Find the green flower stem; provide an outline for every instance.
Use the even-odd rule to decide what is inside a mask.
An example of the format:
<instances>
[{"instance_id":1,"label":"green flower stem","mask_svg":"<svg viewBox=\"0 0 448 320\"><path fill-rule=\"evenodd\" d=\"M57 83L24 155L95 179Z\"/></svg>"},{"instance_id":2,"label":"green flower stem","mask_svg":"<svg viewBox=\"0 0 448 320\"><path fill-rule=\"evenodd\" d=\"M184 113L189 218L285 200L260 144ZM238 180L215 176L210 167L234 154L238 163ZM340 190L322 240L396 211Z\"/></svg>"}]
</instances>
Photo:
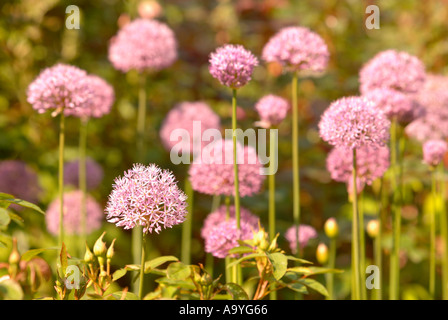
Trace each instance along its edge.
<instances>
[{"instance_id":1,"label":"green flower stem","mask_svg":"<svg viewBox=\"0 0 448 320\"><path fill-rule=\"evenodd\" d=\"M59 171L58 175L59 193L60 206L59 233L59 243L62 247L64 240L63 214L64 182L64 154L65 132L65 122L64 107L60 113L60 121L59 144Z\"/></svg>"},{"instance_id":2,"label":"green flower stem","mask_svg":"<svg viewBox=\"0 0 448 320\"><path fill-rule=\"evenodd\" d=\"M292 81L292 151L293 173L293 215L294 225L298 227L300 224L300 178L299 155L299 124L298 95L298 73L294 71ZM296 238L297 257L300 257L300 248L298 236Z\"/></svg>"},{"instance_id":3,"label":"green flower stem","mask_svg":"<svg viewBox=\"0 0 448 320\"><path fill-rule=\"evenodd\" d=\"M378 214L378 227L379 227L377 236L374 240L374 252L375 250L374 257L375 265L378 267L380 276L380 284L379 289L375 289L375 300L382 300L382 283L381 283L383 275L382 262L382 243L383 223L385 219L384 216L386 212L387 203L387 198L386 194L385 189L384 177L381 177L381 182L379 195L380 199L379 200L380 206Z\"/></svg>"},{"instance_id":4,"label":"green flower stem","mask_svg":"<svg viewBox=\"0 0 448 320\"><path fill-rule=\"evenodd\" d=\"M331 269L335 269L336 251L336 237L332 237L330 240L329 249L329 255L328 268ZM326 275L326 279L328 294L327 300L334 300L334 273L329 273L327 274Z\"/></svg>"},{"instance_id":5,"label":"green flower stem","mask_svg":"<svg viewBox=\"0 0 448 320\"><path fill-rule=\"evenodd\" d=\"M187 216L185 221L182 226L182 241L181 260L184 264L189 265L191 264L191 250L192 230L193 208L193 202L194 192L192 188L191 183L187 177L185 180L185 191L188 198L188 207Z\"/></svg>"},{"instance_id":6,"label":"green flower stem","mask_svg":"<svg viewBox=\"0 0 448 320\"><path fill-rule=\"evenodd\" d=\"M80 119L79 156L79 188L82 193L81 208L81 215L80 219L81 229L79 241L79 256L82 257L85 248L85 244L87 240L86 232L87 214L86 209L87 187L86 157L87 141L87 129L88 119Z\"/></svg>"},{"instance_id":7,"label":"green flower stem","mask_svg":"<svg viewBox=\"0 0 448 320\"><path fill-rule=\"evenodd\" d=\"M146 238L143 232L141 237L142 241L141 250L141 255L140 272L139 287L138 291L139 293L138 295L141 300L142 300L144 291L143 292L144 286L144 276L145 262L146 256L145 258L146 252L145 254L146 248Z\"/></svg>"},{"instance_id":8,"label":"green flower stem","mask_svg":"<svg viewBox=\"0 0 448 320\"><path fill-rule=\"evenodd\" d=\"M352 202L353 208L352 239L352 280L353 282L352 287L354 291L352 293L352 300L361 300L361 295L360 270L360 248L359 225L358 201L357 188L357 178L356 149L353 149L352 173L353 183L353 198Z\"/></svg>"},{"instance_id":9,"label":"green flower stem","mask_svg":"<svg viewBox=\"0 0 448 320\"><path fill-rule=\"evenodd\" d=\"M214 258L212 254L208 253L206 255L205 267L207 271L212 277L213 279L214 269ZM215 212L218 208L220 204L221 200L221 196L219 195L214 195L212 199L211 211L209 212Z\"/></svg>"},{"instance_id":10,"label":"green flower stem","mask_svg":"<svg viewBox=\"0 0 448 320\"><path fill-rule=\"evenodd\" d=\"M276 165L276 159L272 156L275 151L277 147L276 142L276 137L270 131L269 135L270 139L269 150L270 150L269 154L271 158L270 169L268 180L269 188L269 216L268 220L270 241L272 242L274 240L276 233L276 215L275 192L275 172L274 172ZM277 300L277 290L272 290L269 295L271 300Z\"/></svg>"},{"instance_id":11,"label":"green flower stem","mask_svg":"<svg viewBox=\"0 0 448 320\"><path fill-rule=\"evenodd\" d=\"M429 280L429 293L434 300L435 296L435 291L436 261L436 223L435 219L437 208L437 201L436 178L436 173L434 169L435 168L431 168L432 172L431 173L431 180L432 202L433 206L430 212L430 251Z\"/></svg>"},{"instance_id":12,"label":"green flower stem","mask_svg":"<svg viewBox=\"0 0 448 320\"><path fill-rule=\"evenodd\" d=\"M442 296L443 300L448 300L448 226L446 206L446 198L445 172L443 163L441 163L438 168L439 170L439 181L440 185L439 189L440 195L440 202L441 206L439 211L440 215L440 229L443 246L442 244L443 251L442 256Z\"/></svg>"},{"instance_id":13,"label":"green flower stem","mask_svg":"<svg viewBox=\"0 0 448 320\"><path fill-rule=\"evenodd\" d=\"M233 282L232 277L232 270L228 267L229 263L230 265L231 259L229 256L226 256L225 259L225 267L226 283L228 283ZM228 196L227 195L225 199L226 211L226 220L227 222L230 218L230 197Z\"/></svg>"},{"instance_id":14,"label":"green flower stem","mask_svg":"<svg viewBox=\"0 0 448 320\"><path fill-rule=\"evenodd\" d=\"M366 260L365 245L365 239L364 216L364 193L363 189L360 193L359 215L359 225L360 247L360 267L361 273L360 271L361 295L361 299L366 301L367 297L366 285L364 285L365 281Z\"/></svg>"}]
</instances>

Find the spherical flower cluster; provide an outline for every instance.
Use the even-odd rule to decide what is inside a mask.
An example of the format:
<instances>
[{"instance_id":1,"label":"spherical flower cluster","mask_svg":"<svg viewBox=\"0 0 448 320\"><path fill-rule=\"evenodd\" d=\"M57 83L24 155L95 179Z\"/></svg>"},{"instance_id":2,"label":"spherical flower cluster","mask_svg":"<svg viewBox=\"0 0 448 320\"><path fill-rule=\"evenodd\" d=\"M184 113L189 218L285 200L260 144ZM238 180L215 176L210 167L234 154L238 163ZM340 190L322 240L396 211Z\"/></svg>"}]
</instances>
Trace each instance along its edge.
<instances>
[{"instance_id":1,"label":"spherical flower cluster","mask_svg":"<svg viewBox=\"0 0 448 320\"><path fill-rule=\"evenodd\" d=\"M423 159L425 163L431 166L436 166L442 161L444 156L448 150L448 145L446 141L442 140L427 140L423 145Z\"/></svg>"},{"instance_id":2,"label":"spherical flower cluster","mask_svg":"<svg viewBox=\"0 0 448 320\"><path fill-rule=\"evenodd\" d=\"M180 148L182 151L187 150L192 153L197 153L210 142L202 140L202 135L205 130L212 129L220 130L220 118L206 103L198 101L196 102L182 102L170 110L162 124L160 131L160 137L165 149L170 150L175 146L181 144ZM175 134L174 130L182 130L181 138L179 140L179 135Z\"/></svg>"},{"instance_id":3,"label":"spherical flower cluster","mask_svg":"<svg viewBox=\"0 0 448 320\"><path fill-rule=\"evenodd\" d=\"M229 254L229 250L235 247L239 246L238 240L242 241L252 239L253 237L253 233L258 230L258 226L255 227L248 223L244 221L240 221L240 229L237 228L236 221L233 217L231 219L222 221L213 227L210 231L205 239L205 252L210 253L214 256L218 258L225 258Z\"/></svg>"},{"instance_id":4,"label":"spherical flower cluster","mask_svg":"<svg viewBox=\"0 0 448 320\"><path fill-rule=\"evenodd\" d=\"M76 190L75 191L65 192L63 199L63 218L64 232L67 234L79 234L82 232L81 217L81 212L83 195L82 191ZM104 217L102 209L95 199L89 195L87 195L86 202L86 233L88 234L100 228ZM60 207L60 199L56 198L48 207L45 218L48 231L54 235L59 235Z\"/></svg>"},{"instance_id":5,"label":"spherical flower cluster","mask_svg":"<svg viewBox=\"0 0 448 320\"><path fill-rule=\"evenodd\" d=\"M267 128L279 125L283 121L287 114L290 107L288 101L281 97L271 94L262 97L256 104L255 109L259 114L261 121L257 123L262 127Z\"/></svg>"},{"instance_id":6,"label":"spherical flower cluster","mask_svg":"<svg viewBox=\"0 0 448 320\"><path fill-rule=\"evenodd\" d=\"M377 147L385 145L389 137L390 122L381 112L377 112L373 107L373 102L363 97L347 97L335 100L323 114L319 123L320 136L325 141L334 146L345 147L349 149L357 149L364 146L368 146Z\"/></svg>"},{"instance_id":7,"label":"spherical flower cluster","mask_svg":"<svg viewBox=\"0 0 448 320\"><path fill-rule=\"evenodd\" d=\"M298 229L297 226L292 226L286 231L285 236L286 240L289 242L290 248L293 253L297 253L297 244L296 246L297 238L297 234L298 232L299 245L301 249L305 248L308 243L310 239L313 239L317 237L317 233L315 229L310 226L305 224L301 224Z\"/></svg>"},{"instance_id":8,"label":"spherical flower cluster","mask_svg":"<svg viewBox=\"0 0 448 320\"><path fill-rule=\"evenodd\" d=\"M370 147L363 147L356 150L357 183L357 191L360 192L366 184L370 185L375 180L383 176L390 166L390 155L389 148L386 146L376 148ZM327 169L330 173L333 180L346 183L350 193L352 189L353 177L352 173L353 155L351 151L341 147L337 147L332 149L328 155L326 163Z\"/></svg>"},{"instance_id":9,"label":"spherical flower cluster","mask_svg":"<svg viewBox=\"0 0 448 320\"><path fill-rule=\"evenodd\" d=\"M194 190L205 194L230 196L234 195L234 178L233 141L229 139L214 141L203 149L200 159L197 158L190 166L189 171L189 177ZM262 167L255 149L249 145L244 147L239 143L237 143L237 162L239 173L239 192L241 197L250 196L260 191L266 176L261 173Z\"/></svg>"},{"instance_id":10,"label":"spherical flower cluster","mask_svg":"<svg viewBox=\"0 0 448 320\"><path fill-rule=\"evenodd\" d=\"M316 33L304 27L287 27L282 29L273 36L264 47L262 53L262 59L268 62L277 62L283 65L289 70L307 70L317 72L323 71L327 66L329 58L329 53L327 45L321 37Z\"/></svg>"},{"instance_id":11,"label":"spherical flower cluster","mask_svg":"<svg viewBox=\"0 0 448 320\"><path fill-rule=\"evenodd\" d=\"M52 110L55 116L64 109L74 110L85 107L89 102L92 96L92 91L89 86L89 83L86 72L77 67L60 63L52 67L44 69L32 83L28 86L27 93L27 100L32 106L36 110L40 113L44 113L48 110Z\"/></svg>"},{"instance_id":12,"label":"spherical flower cluster","mask_svg":"<svg viewBox=\"0 0 448 320\"><path fill-rule=\"evenodd\" d=\"M421 104L418 103L414 95L405 93L389 88L378 88L369 91L364 94L365 97L373 102L376 109L381 111L385 114L387 118L391 120L395 118L400 123L408 123L424 115L425 111Z\"/></svg>"},{"instance_id":13,"label":"spherical flower cluster","mask_svg":"<svg viewBox=\"0 0 448 320\"><path fill-rule=\"evenodd\" d=\"M86 157L86 186L88 190L92 190L99 186L103 178L104 173L102 167L96 161L89 157ZM79 187L79 159L73 161L67 162L64 166L64 184Z\"/></svg>"},{"instance_id":14,"label":"spherical flower cluster","mask_svg":"<svg viewBox=\"0 0 448 320\"><path fill-rule=\"evenodd\" d=\"M425 83L417 95L417 100L421 106L422 105L425 110L425 114L411 122L405 129L407 135L421 142L436 139L443 139L448 138L448 90L445 89L448 87L448 77L440 75L429 74L426 79Z\"/></svg>"},{"instance_id":15,"label":"spherical flower cluster","mask_svg":"<svg viewBox=\"0 0 448 320\"><path fill-rule=\"evenodd\" d=\"M147 166L140 164L134 164L133 168L124 173L125 176L116 178L106 207L107 221L125 229L131 229L138 225L143 226L143 232L147 233L160 232L162 228L170 228L185 221L187 210L186 196L183 191L179 188L172 173L167 170L163 170L154 164Z\"/></svg>"},{"instance_id":16,"label":"spherical flower cluster","mask_svg":"<svg viewBox=\"0 0 448 320\"><path fill-rule=\"evenodd\" d=\"M211 53L209 60L209 73L222 84L233 89L237 89L242 87L250 81L254 67L258 65L258 59L249 51L240 45L232 45L228 44L221 47L217 48L215 52Z\"/></svg>"},{"instance_id":17,"label":"spherical flower cluster","mask_svg":"<svg viewBox=\"0 0 448 320\"><path fill-rule=\"evenodd\" d=\"M387 50L381 52L376 55L362 67L359 74L360 88L361 93L364 94L371 90L379 88L387 88L392 89L406 93L415 93L422 87L426 76L424 64L418 58L407 53L394 50Z\"/></svg>"},{"instance_id":18,"label":"spherical flower cluster","mask_svg":"<svg viewBox=\"0 0 448 320\"><path fill-rule=\"evenodd\" d=\"M124 72L134 69L140 72L147 71L159 71L172 65L177 59L177 42L173 32L166 24L153 20L139 18L125 25L111 40L108 54L108 58L115 68Z\"/></svg>"},{"instance_id":19,"label":"spherical flower cluster","mask_svg":"<svg viewBox=\"0 0 448 320\"><path fill-rule=\"evenodd\" d=\"M208 215L204 221L203 226L201 230L201 237L206 240L212 232L213 234L213 229L220 223L226 220L227 214L227 205L222 205L216 210ZM240 207L240 221L243 221L249 225L255 230L258 229L260 219L252 213L247 209L243 207ZM229 206L229 217L235 221L235 206Z\"/></svg>"},{"instance_id":20,"label":"spherical flower cluster","mask_svg":"<svg viewBox=\"0 0 448 320\"><path fill-rule=\"evenodd\" d=\"M6 193L23 200L33 203L37 203L42 190L39 184L37 173L28 165L24 161L18 160L5 160L0 162L0 192ZM14 205L14 208L18 209L22 207Z\"/></svg>"},{"instance_id":21,"label":"spherical flower cluster","mask_svg":"<svg viewBox=\"0 0 448 320\"><path fill-rule=\"evenodd\" d=\"M109 113L113 104L115 99L115 95L113 87L109 84L103 79L95 75L88 75L87 78L90 90L92 91L92 95L87 104L83 108L71 109L65 109L64 111L65 115L74 116L87 119L92 117L97 118L103 117L102 116Z\"/></svg>"}]
</instances>

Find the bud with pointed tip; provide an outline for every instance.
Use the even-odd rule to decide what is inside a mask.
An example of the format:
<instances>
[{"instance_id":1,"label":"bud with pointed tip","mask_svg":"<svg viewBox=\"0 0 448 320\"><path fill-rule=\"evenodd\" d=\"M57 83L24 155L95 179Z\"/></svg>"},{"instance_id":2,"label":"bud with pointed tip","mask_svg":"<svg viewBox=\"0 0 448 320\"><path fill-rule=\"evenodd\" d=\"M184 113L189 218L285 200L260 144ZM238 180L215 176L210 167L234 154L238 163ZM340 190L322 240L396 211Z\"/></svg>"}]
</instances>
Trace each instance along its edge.
<instances>
[{"instance_id":1,"label":"bud with pointed tip","mask_svg":"<svg viewBox=\"0 0 448 320\"><path fill-rule=\"evenodd\" d=\"M97 240L94 245L93 249L93 253L98 257L103 256L106 254L107 250L106 244L103 240L103 238L106 232L103 232L103 233Z\"/></svg>"},{"instance_id":2,"label":"bud with pointed tip","mask_svg":"<svg viewBox=\"0 0 448 320\"><path fill-rule=\"evenodd\" d=\"M86 249L84 257L84 261L87 263L92 263L94 260L94 255L93 255L86 242Z\"/></svg>"},{"instance_id":3,"label":"bud with pointed tip","mask_svg":"<svg viewBox=\"0 0 448 320\"><path fill-rule=\"evenodd\" d=\"M112 259L114 255L115 251L114 250L114 244L116 240L117 239L113 239L113 240L107 251L106 256L107 259Z\"/></svg>"}]
</instances>

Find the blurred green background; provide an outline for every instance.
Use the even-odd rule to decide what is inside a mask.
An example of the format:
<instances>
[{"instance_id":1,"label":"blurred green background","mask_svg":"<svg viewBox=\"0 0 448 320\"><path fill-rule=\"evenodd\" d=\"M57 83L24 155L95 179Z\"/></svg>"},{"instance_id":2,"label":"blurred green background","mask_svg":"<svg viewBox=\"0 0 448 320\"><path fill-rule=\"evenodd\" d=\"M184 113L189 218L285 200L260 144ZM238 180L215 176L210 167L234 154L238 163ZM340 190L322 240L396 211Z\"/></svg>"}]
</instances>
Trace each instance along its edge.
<instances>
[{"instance_id":1,"label":"blurred green background","mask_svg":"<svg viewBox=\"0 0 448 320\"><path fill-rule=\"evenodd\" d=\"M320 140L317 125L321 114L331 101L340 97L358 94L358 72L361 66L378 52L390 48L406 51L421 58L430 73L447 73L448 45L448 0L379 1L339 0L304 1L268 0L214 1L208 0L185 1L159 1L162 11L157 18L167 24L175 31L179 49L179 59L173 66L151 76L148 82L147 160L173 170L182 187L188 167L184 165L175 166L170 162L169 153L162 147L158 133L162 121L168 111L179 101L205 100L222 119L223 128L230 128L231 109L230 104L231 92L211 77L208 71L208 55L217 47L227 43L242 44L260 58L262 47L274 33L284 26L297 25L306 26L321 35L327 43L331 54L329 68L321 78L301 78L299 85L301 124L301 176L302 222L315 226L320 237L311 241L305 252L305 257L315 262L315 252L318 242L327 242L322 227L326 219L333 216L340 222L341 233L337 262L339 268L348 268L350 259L350 212L345 185L331 181L324 165L329 146ZM137 73L124 74L114 69L107 58L109 40L117 33L120 25L138 16L138 0L127 1L111 0L81 1L31 0L15 1L3 0L0 5L0 159L19 159L25 161L38 172L43 192L38 205L45 210L57 194L58 121L49 114L37 114L26 101L26 88L43 68L62 62L72 64L102 77L115 88L116 100L109 115L90 121L87 154L101 164L105 172L103 183L91 193L104 206L115 178L131 167L135 159L135 133L137 97ZM406 175L406 207L403 224L403 267L402 278L404 298L425 298L426 251L429 242L424 216L425 187L429 185L429 178L421 162L421 146L410 140L407 150L405 168L412 174ZM244 118L238 121L241 128L251 128L258 119L253 106L265 94L274 93L290 99L290 76L262 63L254 71L253 80L239 91L238 105L246 112ZM280 247L290 250L282 234L292 223L290 119L279 127L279 171L277 177L277 213ZM54 246L57 240L46 232L44 217L24 210L25 226L11 225L8 232L19 238L19 250ZM117 237L115 266L132 263L130 252L130 233L104 221L103 227L88 238L93 242L105 229L108 242ZM203 220L210 210L212 198L195 193L193 263L204 262L205 256L200 231ZM151 244L150 257L167 254L180 256L181 226L148 237ZM69 161L78 157L79 119L67 118L65 159ZM242 199L243 205L260 216L263 223L267 227L267 187L258 196ZM368 30L365 26L365 8L372 3L380 8L380 30ZM77 5L81 12L80 30L65 28L66 10L68 5ZM376 186L366 189L363 203L367 214L377 215ZM347 298L349 274L337 275L337 293L339 298ZM10 247L0 249L0 261L6 261ZM371 244L369 238L367 252L371 258ZM42 292L52 292L51 285ZM386 249L391 243L386 236Z\"/></svg>"}]
</instances>

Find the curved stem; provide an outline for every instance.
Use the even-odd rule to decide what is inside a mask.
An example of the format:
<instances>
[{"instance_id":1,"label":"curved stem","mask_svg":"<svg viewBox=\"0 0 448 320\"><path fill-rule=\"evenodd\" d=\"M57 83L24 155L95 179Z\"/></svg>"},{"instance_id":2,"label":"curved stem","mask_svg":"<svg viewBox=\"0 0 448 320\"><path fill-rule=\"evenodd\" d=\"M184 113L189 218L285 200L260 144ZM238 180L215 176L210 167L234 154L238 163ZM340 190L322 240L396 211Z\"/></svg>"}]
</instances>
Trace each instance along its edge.
<instances>
[{"instance_id":1,"label":"curved stem","mask_svg":"<svg viewBox=\"0 0 448 320\"><path fill-rule=\"evenodd\" d=\"M299 124L298 117L299 119L298 102L298 73L294 71L292 81L292 151L293 173L293 218L295 227L300 225L300 178L299 155ZM296 238L297 257L300 257L300 251L299 240L297 236Z\"/></svg>"},{"instance_id":2,"label":"curved stem","mask_svg":"<svg viewBox=\"0 0 448 320\"><path fill-rule=\"evenodd\" d=\"M65 120L64 109L61 110L60 117L60 121L59 144L59 171L58 175L59 181L58 180L59 188L60 211L59 228L59 243L62 247L64 240L64 221L63 217L64 217L63 211L64 205L64 155L65 131Z\"/></svg>"}]
</instances>

